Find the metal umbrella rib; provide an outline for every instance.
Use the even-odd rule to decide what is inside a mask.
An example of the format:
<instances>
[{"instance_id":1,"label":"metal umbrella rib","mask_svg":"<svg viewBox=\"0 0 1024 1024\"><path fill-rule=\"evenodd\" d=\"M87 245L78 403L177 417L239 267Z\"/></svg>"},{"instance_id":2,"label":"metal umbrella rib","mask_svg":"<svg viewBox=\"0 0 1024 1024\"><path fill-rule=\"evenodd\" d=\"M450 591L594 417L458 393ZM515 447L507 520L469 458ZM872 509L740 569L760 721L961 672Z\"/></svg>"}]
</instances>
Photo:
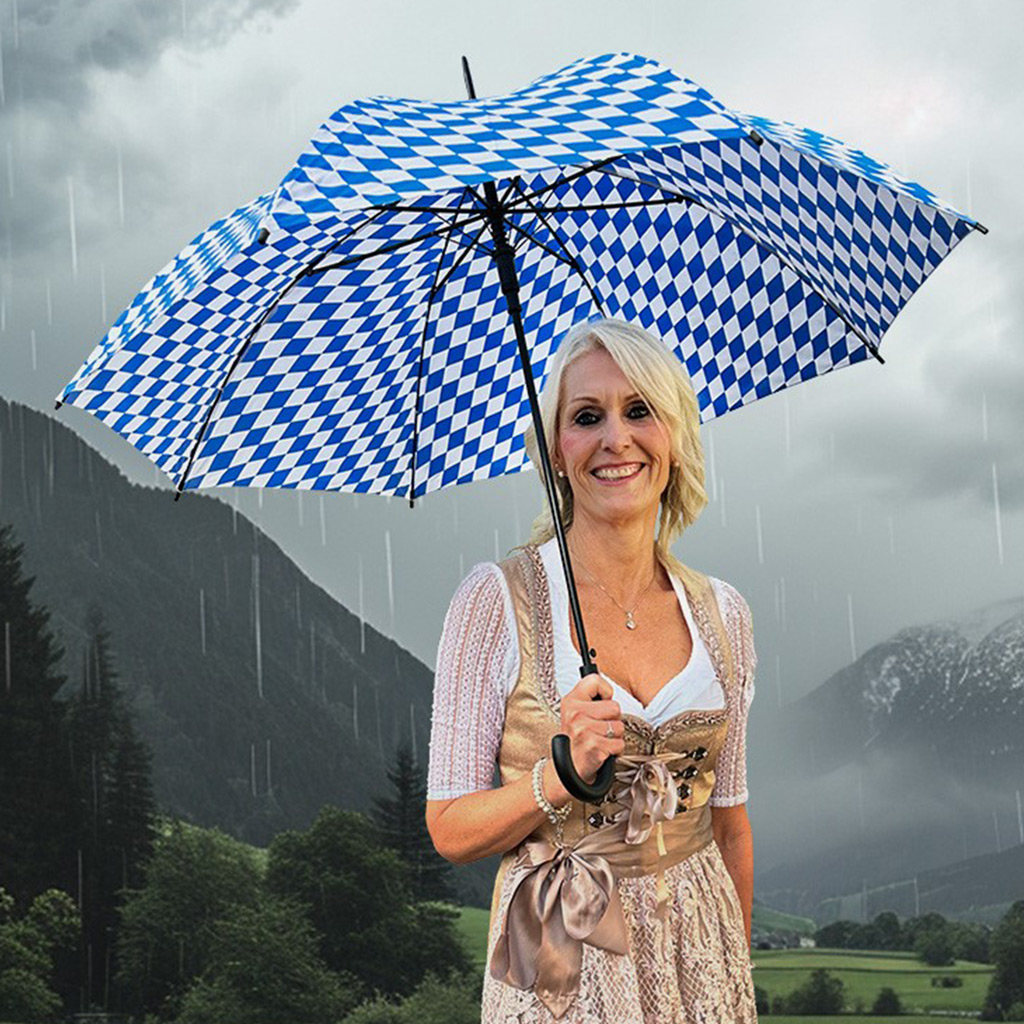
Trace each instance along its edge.
<instances>
[{"instance_id":1,"label":"metal umbrella rib","mask_svg":"<svg viewBox=\"0 0 1024 1024\"><path fill-rule=\"evenodd\" d=\"M417 445L418 441L423 365L426 353L427 338L431 321L430 315L435 298L443 286L440 282L441 272L448 249L448 244L451 240L454 232L449 232L445 237L435 270L434 281L429 291L420 344L420 351L418 360L410 453L410 469L409 502L410 508L414 507ZM461 251L463 256L473 250L474 246L467 246ZM457 258L448 274L446 280L460 263ZM483 232L486 226L482 226L477 236Z\"/></svg>"},{"instance_id":2,"label":"metal umbrella rib","mask_svg":"<svg viewBox=\"0 0 1024 1024\"><path fill-rule=\"evenodd\" d=\"M310 265L300 272L266 309L238 350L226 373L204 418L188 459L186 466L176 486L175 493L175 502L179 499L184 488L190 471L216 409L235 369L245 354L254 338L267 319L291 290L305 277L315 270L317 264L334 250L359 231L383 215L387 208L382 207L347 232L328 249L316 257Z\"/></svg>"}]
</instances>

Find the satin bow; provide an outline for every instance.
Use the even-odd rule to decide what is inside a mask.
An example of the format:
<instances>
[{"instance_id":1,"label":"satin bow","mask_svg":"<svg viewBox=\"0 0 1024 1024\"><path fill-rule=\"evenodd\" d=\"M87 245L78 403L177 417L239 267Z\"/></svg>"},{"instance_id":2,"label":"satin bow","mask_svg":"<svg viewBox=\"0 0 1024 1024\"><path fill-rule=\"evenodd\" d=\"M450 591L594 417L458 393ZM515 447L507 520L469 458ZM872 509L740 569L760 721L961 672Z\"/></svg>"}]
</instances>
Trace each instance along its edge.
<instances>
[{"instance_id":1,"label":"satin bow","mask_svg":"<svg viewBox=\"0 0 1024 1024\"><path fill-rule=\"evenodd\" d=\"M678 798L678 785L669 768L669 762L678 759L685 759L688 755L672 752L665 752L654 755L618 755L617 763L627 766L615 774L621 785L617 802L625 804L628 809L628 824L625 842L638 845L646 841L652 829L663 821L672 819L676 814ZM663 843L659 842L659 852L664 855Z\"/></svg>"},{"instance_id":2,"label":"satin bow","mask_svg":"<svg viewBox=\"0 0 1024 1024\"><path fill-rule=\"evenodd\" d=\"M491 958L490 976L519 988L532 990L556 1018L563 1016L579 992L583 941L621 955L629 951L627 930L614 874L607 861L594 850L607 841L600 831L584 837L574 848L558 847L544 840L527 841L512 870L525 869L515 883L503 925Z\"/></svg>"},{"instance_id":3,"label":"satin bow","mask_svg":"<svg viewBox=\"0 0 1024 1024\"><path fill-rule=\"evenodd\" d=\"M579 993L583 941L618 954L629 953L628 930L618 892L616 876L606 855L618 857L624 844L642 845L655 829L659 859L667 856L662 824L676 815L678 787L668 765L675 759L684 760L690 755L666 752L655 755L617 755L624 768L615 774L620 786L614 801L622 806L609 825L585 834L573 847L557 846L545 840L527 840L511 870L517 873L500 934L492 952L489 970L493 978L522 989L532 989L556 1019L562 1017ZM661 866L657 871L657 917L660 921L664 956L670 957L669 891Z\"/></svg>"}]
</instances>

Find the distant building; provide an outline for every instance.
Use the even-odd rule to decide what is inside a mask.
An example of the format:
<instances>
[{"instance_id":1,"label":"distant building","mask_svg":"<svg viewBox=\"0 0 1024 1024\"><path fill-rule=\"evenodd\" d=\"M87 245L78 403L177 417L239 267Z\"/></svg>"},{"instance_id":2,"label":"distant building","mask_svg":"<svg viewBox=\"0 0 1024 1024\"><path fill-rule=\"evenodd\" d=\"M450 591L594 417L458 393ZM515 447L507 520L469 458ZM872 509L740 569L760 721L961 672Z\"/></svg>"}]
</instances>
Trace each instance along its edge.
<instances>
[{"instance_id":1,"label":"distant building","mask_svg":"<svg viewBox=\"0 0 1024 1024\"><path fill-rule=\"evenodd\" d=\"M816 944L813 937L802 935L795 931L782 929L768 931L764 930L752 929L752 948L762 949L814 948Z\"/></svg>"}]
</instances>

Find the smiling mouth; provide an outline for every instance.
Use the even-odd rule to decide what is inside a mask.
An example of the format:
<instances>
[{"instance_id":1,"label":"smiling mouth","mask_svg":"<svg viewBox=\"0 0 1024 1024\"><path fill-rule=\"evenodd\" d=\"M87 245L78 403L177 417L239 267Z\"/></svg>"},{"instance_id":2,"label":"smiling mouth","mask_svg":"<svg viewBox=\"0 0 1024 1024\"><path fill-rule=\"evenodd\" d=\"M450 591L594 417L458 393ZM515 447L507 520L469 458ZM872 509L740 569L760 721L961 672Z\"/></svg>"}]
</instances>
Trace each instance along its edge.
<instances>
[{"instance_id":1,"label":"smiling mouth","mask_svg":"<svg viewBox=\"0 0 1024 1024\"><path fill-rule=\"evenodd\" d=\"M633 463L620 466L601 468L593 470L592 474L600 480L615 481L630 479L639 473L644 467L644 463Z\"/></svg>"}]
</instances>

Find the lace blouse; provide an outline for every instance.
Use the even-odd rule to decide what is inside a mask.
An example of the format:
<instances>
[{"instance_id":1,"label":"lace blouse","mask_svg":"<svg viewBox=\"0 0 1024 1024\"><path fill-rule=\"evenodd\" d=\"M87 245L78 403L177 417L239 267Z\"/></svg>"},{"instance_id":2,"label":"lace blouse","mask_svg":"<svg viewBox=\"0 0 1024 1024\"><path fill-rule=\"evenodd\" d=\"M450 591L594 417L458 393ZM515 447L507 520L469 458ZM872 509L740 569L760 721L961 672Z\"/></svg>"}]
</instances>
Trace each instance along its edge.
<instances>
[{"instance_id":1,"label":"lace blouse","mask_svg":"<svg viewBox=\"0 0 1024 1024\"><path fill-rule=\"evenodd\" d=\"M520 655L511 598L502 571L494 561L476 564L457 589L445 618L436 663L428 773L428 800L449 799L492 787L504 722L505 703L518 677ZM753 696L756 661L749 608L743 597L729 584L710 576L736 659L739 696L731 705L729 732L716 766L716 780L709 802L710 806L734 806L747 802L745 739L747 717ZM693 641L692 655L684 669L661 689L646 708L629 692L608 678L623 711L657 725L689 709L718 709L726 706L726 698L693 620L682 582L671 578ZM555 675L559 693L564 696L579 682L579 657L570 637L567 589L554 539L539 547L550 587L555 645Z\"/></svg>"}]
</instances>

